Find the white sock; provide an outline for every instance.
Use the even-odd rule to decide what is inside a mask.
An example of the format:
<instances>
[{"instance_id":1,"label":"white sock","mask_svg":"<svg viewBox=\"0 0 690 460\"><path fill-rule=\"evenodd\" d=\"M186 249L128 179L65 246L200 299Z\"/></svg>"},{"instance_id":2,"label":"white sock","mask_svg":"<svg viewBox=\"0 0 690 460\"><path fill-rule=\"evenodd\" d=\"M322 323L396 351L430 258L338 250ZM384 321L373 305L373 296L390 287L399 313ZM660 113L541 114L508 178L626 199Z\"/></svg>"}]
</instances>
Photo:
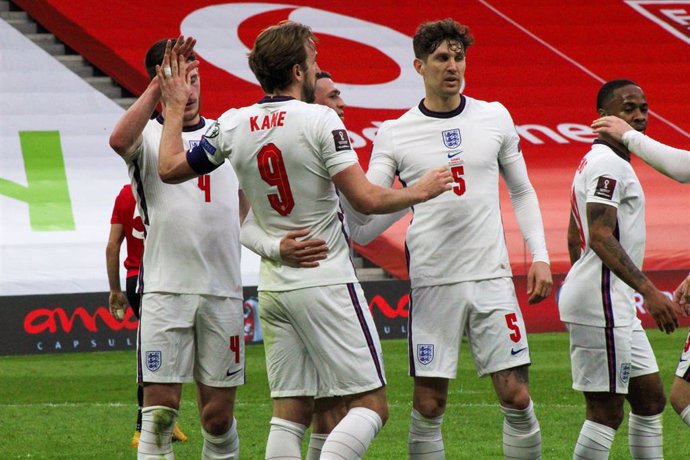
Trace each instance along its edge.
<instances>
[{"instance_id":1,"label":"white sock","mask_svg":"<svg viewBox=\"0 0 690 460\"><path fill-rule=\"evenodd\" d=\"M229 430L224 434L217 436L212 435L205 431L203 427L201 428L202 436L204 440L202 451L202 460L235 460L239 459L239 449L240 445L237 430L237 422L233 417L233 423Z\"/></svg>"},{"instance_id":2,"label":"white sock","mask_svg":"<svg viewBox=\"0 0 690 460\"><path fill-rule=\"evenodd\" d=\"M574 460L582 459L591 460L608 460L610 450L616 431L612 428L589 420L585 420L580 432L574 452L573 457Z\"/></svg>"},{"instance_id":3,"label":"white sock","mask_svg":"<svg viewBox=\"0 0 690 460\"><path fill-rule=\"evenodd\" d=\"M441 460L445 459L445 453L441 429L443 419L443 415L436 417L429 418L424 416L416 410L414 408L411 413L411 421L408 436L408 458L411 460Z\"/></svg>"},{"instance_id":4,"label":"white sock","mask_svg":"<svg viewBox=\"0 0 690 460\"><path fill-rule=\"evenodd\" d=\"M266 448L265 459L269 460L273 459L278 460L301 460L301 445L303 437L307 427L301 424L276 417L272 417L270 424L271 425Z\"/></svg>"},{"instance_id":5,"label":"white sock","mask_svg":"<svg viewBox=\"0 0 690 460\"><path fill-rule=\"evenodd\" d=\"M322 453L320 458L323 460L352 460L361 459L364 455L371 442L383 425L381 418L376 412L370 409L362 407L356 407L349 410L347 414L336 426L328 437L322 448Z\"/></svg>"},{"instance_id":6,"label":"white sock","mask_svg":"<svg viewBox=\"0 0 690 460\"><path fill-rule=\"evenodd\" d=\"M501 407L504 415L503 434L503 452L506 459L527 459L535 460L541 458L541 439L540 426L535 414L531 399L528 408L521 410Z\"/></svg>"},{"instance_id":7,"label":"white sock","mask_svg":"<svg viewBox=\"0 0 690 460\"><path fill-rule=\"evenodd\" d=\"M306 460L319 460L321 454L322 448L329 434L321 433L312 433L310 437Z\"/></svg>"},{"instance_id":8,"label":"white sock","mask_svg":"<svg viewBox=\"0 0 690 460\"><path fill-rule=\"evenodd\" d=\"M142 428L137 453L137 460L170 460L174 459L174 455L172 445L172 432L178 414L178 410L163 406L151 406L142 408Z\"/></svg>"},{"instance_id":9,"label":"white sock","mask_svg":"<svg viewBox=\"0 0 690 460\"><path fill-rule=\"evenodd\" d=\"M662 413L651 416L642 416L636 415L631 412L629 415L629 437L628 435L630 453L633 459L663 459Z\"/></svg>"},{"instance_id":10,"label":"white sock","mask_svg":"<svg viewBox=\"0 0 690 460\"><path fill-rule=\"evenodd\" d=\"M689 405L685 407L685 408L680 414L681 419L689 426L690 426L690 405Z\"/></svg>"}]
</instances>

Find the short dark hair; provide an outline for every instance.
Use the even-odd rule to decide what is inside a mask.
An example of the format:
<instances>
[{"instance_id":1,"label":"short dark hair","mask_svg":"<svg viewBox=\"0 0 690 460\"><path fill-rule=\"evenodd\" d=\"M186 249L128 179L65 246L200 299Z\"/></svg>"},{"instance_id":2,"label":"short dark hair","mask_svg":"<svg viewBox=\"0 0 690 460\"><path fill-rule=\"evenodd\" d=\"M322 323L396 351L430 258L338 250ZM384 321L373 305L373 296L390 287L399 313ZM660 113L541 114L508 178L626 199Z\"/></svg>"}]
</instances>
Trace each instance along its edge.
<instances>
[{"instance_id":1,"label":"short dark hair","mask_svg":"<svg viewBox=\"0 0 690 460\"><path fill-rule=\"evenodd\" d=\"M613 96L614 91L625 86L632 85L640 87L639 85L633 81L626 79L616 79L607 82L602 86L598 92L596 102L596 106L597 110L604 109L606 105L610 102Z\"/></svg>"},{"instance_id":2,"label":"short dark hair","mask_svg":"<svg viewBox=\"0 0 690 460\"><path fill-rule=\"evenodd\" d=\"M468 26L463 25L450 18L447 18L442 20L425 22L420 25L417 30L413 39L413 49L416 58L424 60L427 56L431 54L445 41L453 42L461 44L464 52L475 42Z\"/></svg>"},{"instance_id":3,"label":"short dark hair","mask_svg":"<svg viewBox=\"0 0 690 460\"><path fill-rule=\"evenodd\" d=\"M316 44L317 40L308 26L291 21L284 21L262 31L257 37L253 47L248 56L250 68L256 77L262 88L267 93L272 93L276 90L283 90L292 83L292 70L295 64L306 70L307 57L306 44L310 40Z\"/></svg>"},{"instance_id":4,"label":"short dark hair","mask_svg":"<svg viewBox=\"0 0 690 460\"><path fill-rule=\"evenodd\" d=\"M165 38L154 43L147 51L145 59L145 67L150 79L153 79L156 75L155 66L161 64L164 57L167 41L170 40L174 44L177 38ZM196 60L196 56L193 52L186 60L189 62Z\"/></svg>"},{"instance_id":5,"label":"short dark hair","mask_svg":"<svg viewBox=\"0 0 690 460\"><path fill-rule=\"evenodd\" d=\"M332 75L328 72L326 71L321 71L316 73L316 80L318 80L324 78L332 79Z\"/></svg>"}]
</instances>

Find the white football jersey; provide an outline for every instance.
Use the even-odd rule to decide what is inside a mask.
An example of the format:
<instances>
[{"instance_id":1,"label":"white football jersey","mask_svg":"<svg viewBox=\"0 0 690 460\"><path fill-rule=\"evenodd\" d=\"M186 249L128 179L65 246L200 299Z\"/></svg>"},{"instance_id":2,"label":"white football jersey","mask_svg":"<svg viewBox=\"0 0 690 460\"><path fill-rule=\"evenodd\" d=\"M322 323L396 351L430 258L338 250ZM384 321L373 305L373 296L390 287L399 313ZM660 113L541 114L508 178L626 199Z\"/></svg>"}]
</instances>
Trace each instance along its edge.
<instances>
[{"instance_id":1,"label":"white football jersey","mask_svg":"<svg viewBox=\"0 0 690 460\"><path fill-rule=\"evenodd\" d=\"M384 122L377 133L368 170L388 177L390 184L397 173L403 185L413 186L428 170L445 165L450 167L455 181L453 189L413 208L413 218L407 233L406 242L412 288L512 276L502 223L499 195L499 175L502 166L523 160L518 137L510 115L503 105L497 102L485 102L462 95L462 102L456 111L440 113L429 111L421 103L397 119Z\"/></svg>"},{"instance_id":2,"label":"white football jersey","mask_svg":"<svg viewBox=\"0 0 690 460\"><path fill-rule=\"evenodd\" d=\"M162 118L148 121L143 133L143 142L127 160L133 190L146 231L142 271L144 292L165 292L183 294L202 294L238 298L242 298L239 232L239 184L233 169L228 166L220 168L210 174L178 184L166 184L160 178L158 171L158 154L163 125ZM202 118L198 126L184 128L182 135L184 144L187 148L198 144L211 121Z\"/></svg>"},{"instance_id":3,"label":"white football jersey","mask_svg":"<svg viewBox=\"0 0 690 460\"><path fill-rule=\"evenodd\" d=\"M324 106L306 103L286 97L266 97L255 105L227 111L209 129L202 144L188 153L188 160L195 169L208 167L208 162L219 165L227 158L237 173L244 192L251 204L256 221L270 237L280 239L292 230L311 229L310 237L323 239L329 247L328 257L315 268L292 268L265 258L261 260L259 290L280 291L353 282L357 281L354 268L349 257L349 248L339 208L339 201L331 177L359 161L350 146L347 131L335 112Z\"/></svg>"},{"instance_id":4,"label":"white football jersey","mask_svg":"<svg viewBox=\"0 0 690 460\"><path fill-rule=\"evenodd\" d=\"M583 244L581 256L571 268L560 291L558 303L561 321L601 327L629 326L637 315L633 300L634 290L615 275L589 246L589 232L586 210L587 203L600 203L617 208L617 227L614 234L634 264L641 269L645 250L645 202L643 190L630 162L620 157L604 142L597 140L582 160L575 174L571 194L571 211L575 217Z\"/></svg>"}]
</instances>

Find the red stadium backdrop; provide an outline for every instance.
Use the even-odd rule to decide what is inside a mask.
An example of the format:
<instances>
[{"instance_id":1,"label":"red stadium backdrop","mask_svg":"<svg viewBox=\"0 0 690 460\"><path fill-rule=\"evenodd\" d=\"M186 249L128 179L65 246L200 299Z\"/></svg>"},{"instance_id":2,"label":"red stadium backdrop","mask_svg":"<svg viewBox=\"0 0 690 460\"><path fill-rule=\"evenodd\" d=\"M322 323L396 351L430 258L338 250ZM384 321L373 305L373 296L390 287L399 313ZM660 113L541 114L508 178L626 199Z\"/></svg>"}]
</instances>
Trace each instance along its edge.
<instances>
[{"instance_id":1,"label":"red stadium backdrop","mask_svg":"<svg viewBox=\"0 0 690 460\"><path fill-rule=\"evenodd\" d=\"M229 108L250 104L260 99L261 90L247 73L246 53L260 29L288 18L309 24L320 38L318 61L321 68L330 71L342 89L347 104L346 123L364 169L367 165L373 137L380 121L397 117L422 98L422 81L412 71L411 38L420 22L450 16L471 27L477 43L468 51L465 93L475 98L501 101L511 112L519 132L530 176L539 196L554 273L564 275L569 267L566 242L570 184L574 170L593 139L588 126L595 117L595 94L605 80L628 77L644 88L652 111L648 134L677 147L690 148L690 122L686 102L690 91L690 2L588 0L566 1L476 1L436 0L432 6L415 1L353 2L349 0L314 1L300 0L284 4L206 0L140 2L77 0L14 0L41 24L133 93L139 94L148 82L142 65L146 48L155 40L184 33L196 35L203 82L203 112L214 118ZM634 158L633 162L647 195L647 248L644 268L665 291L671 291L690 268L690 188L673 182ZM512 265L528 324L531 330L560 330L554 299L534 307L525 306L524 281L531 259L525 247L506 192L502 186L502 208ZM401 221L369 246L356 248L366 257L404 280L407 276L403 248L406 222ZM640 315L649 327L648 315Z\"/></svg>"}]
</instances>

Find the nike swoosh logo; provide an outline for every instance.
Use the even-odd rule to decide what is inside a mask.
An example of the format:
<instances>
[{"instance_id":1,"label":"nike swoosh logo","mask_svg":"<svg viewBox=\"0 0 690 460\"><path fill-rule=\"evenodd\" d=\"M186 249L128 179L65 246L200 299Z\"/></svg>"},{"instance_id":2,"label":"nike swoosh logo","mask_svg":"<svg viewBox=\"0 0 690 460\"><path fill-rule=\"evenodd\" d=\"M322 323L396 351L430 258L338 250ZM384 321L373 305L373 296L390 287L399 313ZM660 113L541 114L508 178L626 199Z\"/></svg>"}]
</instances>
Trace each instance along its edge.
<instances>
[{"instance_id":1,"label":"nike swoosh logo","mask_svg":"<svg viewBox=\"0 0 690 460\"><path fill-rule=\"evenodd\" d=\"M462 153L462 151L454 153L450 154L452 153L449 153L447 155L449 159L450 159Z\"/></svg>"},{"instance_id":2,"label":"nike swoosh logo","mask_svg":"<svg viewBox=\"0 0 690 460\"><path fill-rule=\"evenodd\" d=\"M229 368L228 371L226 372L226 376L231 376L236 374L242 371L244 369L240 368L240 369L232 372L230 372Z\"/></svg>"},{"instance_id":3,"label":"nike swoosh logo","mask_svg":"<svg viewBox=\"0 0 690 460\"><path fill-rule=\"evenodd\" d=\"M511 349L511 355L513 355L514 356L527 349L527 347L524 347L517 350L513 349Z\"/></svg>"}]
</instances>

